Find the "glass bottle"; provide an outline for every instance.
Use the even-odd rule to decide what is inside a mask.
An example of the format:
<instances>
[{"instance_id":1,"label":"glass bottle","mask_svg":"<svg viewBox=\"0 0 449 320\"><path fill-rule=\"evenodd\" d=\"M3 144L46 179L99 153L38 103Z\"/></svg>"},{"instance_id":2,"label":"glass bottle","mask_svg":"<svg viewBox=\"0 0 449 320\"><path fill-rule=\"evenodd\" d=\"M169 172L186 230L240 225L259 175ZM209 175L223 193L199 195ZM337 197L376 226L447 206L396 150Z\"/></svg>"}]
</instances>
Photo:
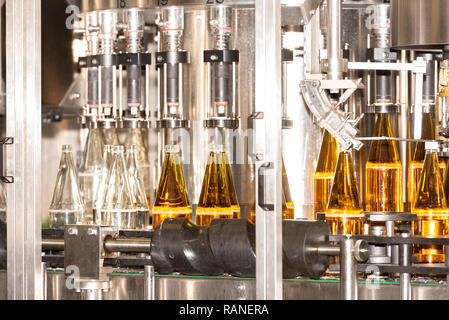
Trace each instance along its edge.
<instances>
[{"instance_id":1,"label":"glass bottle","mask_svg":"<svg viewBox=\"0 0 449 320\"><path fill-rule=\"evenodd\" d=\"M338 157L338 149L337 142L333 136L329 132L325 130L324 133L320 152L314 177L314 213L316 219L316 213L325 212L329 198L330 193L335 172L336 165Z\"/></svg>"},{"instance_id":2,"label":"glass bottle","mask_svg":"<svg viewBox=\"0 0 449 320\"><path fill-rule=\"evenodd\" d=\"M105 145L103 155L103 161L100 179L99 183L94 204L93 215L94 223L100 226L101 222L101 209L103 205L103 202L105 195L109 182L110 173L112 168L113 158L112 150L114 146L110 145Z\"/></svg>"},{"instance_id":3,"label":"glass bottle","mask_svg":"<svg viewBox=\"0 0 449 320\"><path fill-rule=\"evenodd\" d=\"M81 223L85 212L85 208L78 183L77 171L73 159L71 145L64 145L62 148L62 154L58 171L54 192L49 210L50 222L50 228L60 228L67 224L77 224Z\"/></svg>"},{"instance_id":4,"label":"glass bottle","mask_svg":"<svg viewBox=\"0 0 449 320\"><path fill-rule=\"evenodd\" d=\"M412 160L409 166L409 182L410 202L413 209L414 205L416 200L417 191L423 167L424 159L426 154L424 142L417 142L415 148ZM421 139L426 140L435 140L435 121L433 113L423 113L422 124L422 128ZM440 160L440 169L441 177L444 178L446 163L442 160Z\"/></svg>"},{"instance_id":5,"label":"glass bottle","mask_svg":"<svg viewBox=\"0 0 449 320\"><path fill-rule=\"evenodd\" d=\"M399 157L396 141L384 140L376 140L371 143L368 160L366 167L366 210L369 212L403 212L402 193L402 166ZM383 113L378 115L374 130L373 137L394 137L391 126L390 115L386 113Z\"/></svg>"},{"instance_id":6,"label":"glass bottle","mask_svg":"<svg viewBox=\"0 0 449 320\"><path fill-rule=\"evenodd\" d=\"M421 178L419 184L415 203L411 213L417 214L417 221L412 222L413 235L420 236L447 236L449 225L449 210L445 196L439 165L438 154L438 142L426 142L425 146L426 152ZM444 247L435 245L414 245L413 252L418 259L419 263L441 263L445 261Z\"/></svg>"},{"instance_id":7,"label":"glass bottle","mask_svg":"<svg viewBox=\"0 0 449 320\"><path fill-rule=\"evenodd\" d=\"M6 185L2 182L0 180L0 220L6 223Z\"/></svg>"},{"instance_id":8,"label":"glass bottle","mask_svg":"<svg viewBox=\"0 0 449 320\"><path fill-rule=\"evenodd\" d=\"M135 229L141 229L148 228L149 224L150 212L145 191L142 180L140 176L136 149L134 145L127 147L126 167L128 171L128 174L131 192L133 196L136 209L137 210L135 220Z\"/></svg>"},{"instance_id":9,"label":"glass bottle","mask_svg":"<svg viewBox=\"0 0 449 320\"><path fill-rule=\"evenodd\" d=\"M158 225L162 223L167 218L185 218L192 219L192 209L187 194L180 156L180 149L178 145L167 145L165 148L165 157L154 206L152 210L153 222L153 229L156 229Z\"/></svg>"},{"instance_id":10,"label":"glass bottle","mask_svg":"<svg viewBox=\"0 0 449 320\"><path fill-rule=\"evenodd\" d=\"M283 205L284 207L284 202L287 209L285 212L283 208L283 220L292 219L294 219L294 204L291 195L288 178L286 171L286 170L283 157L282 158L282 181L283 201Z\"/></svg>"},{"instance_id":11,"label":"glass bottle","mask_svg":"<svg viewBox=\"0 0 449 320\"><path fill-rule=\"evenodd\" d=\"M363 210L360 204L356 181L354 175L351 153L349 152L340 152L337 163L330 195L326 211L326 220L330 226L332 235L344 235L348 234L353 235L357 235L362 233L363 223L364 217Z\"/></svg>"},{"instance_id":12,"label":"glass bottle","mask_svg":"<svg viewBox=\"0 0 449 320\"><path fill-rule=\"evenodd\" d=\"M224 165L226 174L226 178L227 182L229 195L231 204L232 210L234 214L234 219L240 219L240 207L235 189L234 181L233 180L232 171L228 162L226 153L223 149L222 156L222 162Z\"/></svg>"},{"instance_id":13,"label":"glass bottle","mask_svg":"<svg viewBox=\"0 0 449 320\"><path fill-rule=\"evenodd\" d=\"M100 179L103 162L104 138L101 129L95 128L91 128L89 131L85 146L82 165L79 174L80 186L86 209L85 214L83 219L83 223L88 224L93 223L93 212L94 202Z\"/></svg>"},{"instance_id":14,"label":"glass bottle","mask_svg":"<svg viewBox=\"0 0 449 320\"><path fill-rule=\"evenodd\" d=\"M117 129L115 128L104 128L103 127L102 132L104 136L104 140L105 144L115 146L119 146L120 144L120 142Z\"/></svg>"},{"instance_id":15,"label":"glass bottle","mask_svg":"<svg viewBox=\"0 0 449 320\"><path fill-rule=\"evenodd\" d=\"M234 212L232 208L229 192L228 179L226 168L226 161L223 157L223 146L215 147L215 146L211 148L208 162L203 179L202 188L196 211L196 225L208 225L213 219L232 219L234 216Z\"/></svg>"},{"instance_id":16,"label":"glass bottle","mask_svg":"<svg viewBox=\"0 0 449 320\"><path fill-rule=\"evenodd\" d=\"M116 226L122 229L135 229L135 221L136 209L132 195L125 163L123 146L114 146L112 150L113 156L113 162L107 187L104 197L101 213L101 224L105 226Z\"/></svg>"},{"instance_id":17,"label":"glass bottle","mask_svg":"<svg viewBox=\"0 0 449 320\"><path fill-rule=\"evenodd\" d=\"M147 201L149 208L151 205L151 193L154 197L154 190L152 190L151 177L150 173L151 171L147 145L145 141L145 136L146 131L144 129L130 128L126 133L126 138L125 145L129 146L134 145L136 150L138 165L139 175L142 180L143 186L147 197Z\"/></svg>"}]
</instances>

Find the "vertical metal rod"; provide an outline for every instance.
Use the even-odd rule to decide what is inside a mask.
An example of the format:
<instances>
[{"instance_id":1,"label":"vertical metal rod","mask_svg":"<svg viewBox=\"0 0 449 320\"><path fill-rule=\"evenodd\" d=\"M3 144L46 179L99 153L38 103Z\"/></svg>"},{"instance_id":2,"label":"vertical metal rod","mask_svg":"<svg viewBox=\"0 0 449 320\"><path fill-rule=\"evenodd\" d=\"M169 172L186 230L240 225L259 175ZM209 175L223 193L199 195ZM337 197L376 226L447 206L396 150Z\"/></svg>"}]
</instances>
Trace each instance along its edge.
<instances>
[{"instance_id":1,"label":"vertical metal rod","mask_svg":"<svg viewBox=\"0 0 449 320\"><path fill-rule=\"evenodd\" d=\"M100 119L103 118L103 110L101 98L102 96L102 66L98 66L98 110L97 119L100 118Z\"/></svg>"},{"instance_id":2,"label":"vertical metal rod","mask_svg":"<svg viewBox=\"0 0 449 320\"><path fill-rule=\"evenodd\" d=\"M7 89L6 96L7 100L6 109L6 135L14 138L14 144L8 148L12 149L7 155L7 168L11 171L7 174L15 177L15 183L7 185L7 242L8 246L7 255L7 300L41 300L43 296L41 254L41 186L41 154L42 132L41 119L42 115L41 96L41 0L6 0L6 77Z\"/></svg>"},{"instance_id":3,"label":"vertical metal rod","mask_svg":"<svg viewBox=\"0 0 449 320\"><path fill-rule=\"evenodd\" d=\"M445 258L445 266L448 267L449 267L449 246L447 245L444 246ZM449 275L448 273L446 277L447 284L448 300L449 298Z\"/></svg>"},{"instance_id":4,"label":"vertical metal rod","mask_svg":"<svg viewBox=\"0 0 449 320\"><path fill-rule=\"evenodd\" d=\"M148 265L144 267L144 278L145 282L144 287L144 300L155 300L155 278L154 267L150 265Z\"/></svg>"},{"instance_id":5,"label":"vertical metal rod","mask_svg":"<svg viewBox=\"0 0 449 320\"><path fill-rule=\"evenodd\" d=\"M390 237L394 236L394 221L388 221L384 224L386 224L386 234L389 238ZM386 248L386 253L388 257L392 257L392 247L391 245L387 245Z\"/></svg>"},{"instance_id":6,"label":"vertical metal rod","mask_svg":"<svg viewBox=\"0 0 449 320\"><path fill-rule=\"evenodd\" d=\"M414 121L414 138L417 139L421 139L422 125L423 105L422 107L423 99L423 82L424 74L422 73L416 73L415 78L415 98ZM423 58L418 56L417 60L423 60Z\"/></svg>"},{"instance_id":7,"label":"vertical metal rod","mask_svg":"<svg viewBox=\"0 0 449 320\"><path fill-rule=\"evenodd\" d=\"M183 117L184 119L184 98L183 94L184 89L183 84L183 64L179 63L179 80L178 78L179 84L179 102L178 113L182 119Z\"/></svg>"},{"instance_id":8,"label":"vertical metal rod","mask_svg":"<svg viewBox=\"0 0 449 320\"><path fill-rule=\"evenodd\" d=\"M43 300L47 300L48 299L47 295L48 291L47 284L48 279L47 272L47 264L46 262L42 262L42 270L43 288Z\"/></svg>"},{"instance_id":9,"label":"vertical metal rod","mask_svg":"<svg viewBox=\"0 0 449 320\"><path fill-rule=\"evenodd\" d=\"M150 72L151 68L150 65L146 65L145 68L145 112L146 120L149 120L150 118L151 109L150 104L150 89L151 85L150 80Z\"/></svg>"},{"instance_id":10,"label":"vertical metal rod","mask_svg":"<svg viewBox=\"0 0 449 320\"><path fill-rule=\"evenodd\" d=\"M401 298L401 300L411 300L411 275L408 273L401 273L400 276ZM403 266L410 266L411 262L411 245L409 244L401 244L400 247L400 265Z\"/></svg>"},{"instance_id":11,"label":"vertical metal rod","mask_svg":"<svg viewBox=\"0 0 449 320\"><path fill-rule=\"evenodd\" d=\"M341 30L341 0L328 0L328 35L327 39L328 43L327 45L328 57L328 79L333 80L342 79L342 74L340 64L342 59Z\"/></svg>"},{"instance_id":12,"label":"vertical metal rod","mask_svg":"<svg viewBox=\"0 0 449 320\"><path fill-rule=\"evenodd\" d=\"M400 104L399 137L404 139L409 138L408 124L409 120L408 113L408 71L402 71L399 73L400 81ZM409 143L405 141L399 142L399 147L400 157L402 165L402 196L403 202L407 204L409 200L408 189L408 151L407 153ZM406 50L401 50L401 63L406 63L408 62Z\"/></svg>"},{"instance_id":13,"label":"vertical metal rod","mask_svg":"<svg viewBox=\"0 0 449 320\"><path fill-rule=\"evenodd\" d=\"M121 65L119 65L119 104L119 118L122 118L123 114L123 66Z\"/></svg>"},{"instance_id":14,"label":"vertical metal rod","mask_svg":"<svg viewBox=\"0 0 449 320\"><path fill-rule=\"evenodd\" d=\"M357 287L357 263L353 254L354 240L351 236L347 236L341 240L340 245L340 300L358 300Z\"/></svg>"},{"instance_id":15,"label":"vertical metal rod","mask_svg":"<svg viewBox=\"0 0 449 320\"><path fill-rule=\"evenodd\" d=\"M265 178L265 183L260 181L261 177L256 175L256 185L268 194L273 195L273 199L262 208L259 204L259 192L256 193L256 299L260 300L267 299L271 300L282 299L283 295L282 282L282 203L281 154L282 150L281 131L281 119L282 115L281 106L281 7L280 0L257 0L255 4L255 23L257 27L255 31L255 54L256 58L255 77L255 99L256 111L264 114L260 127L255 132L255 154L259 154L256 160L256 173L266 167L271 167Z\"/></svg>"},{"instance_id":16,"label":"vertical metal rod","mask_svg":"<svg viewBox=\"0 0 449 320\"><path fill-rule=\"evenodd\" d=\"M113 66L113 73L112 96L113 102L112 113L113 119L117 119L117 109L118 111L117 104L117 70L116 66Z\"/></svg>"}]
</instances>

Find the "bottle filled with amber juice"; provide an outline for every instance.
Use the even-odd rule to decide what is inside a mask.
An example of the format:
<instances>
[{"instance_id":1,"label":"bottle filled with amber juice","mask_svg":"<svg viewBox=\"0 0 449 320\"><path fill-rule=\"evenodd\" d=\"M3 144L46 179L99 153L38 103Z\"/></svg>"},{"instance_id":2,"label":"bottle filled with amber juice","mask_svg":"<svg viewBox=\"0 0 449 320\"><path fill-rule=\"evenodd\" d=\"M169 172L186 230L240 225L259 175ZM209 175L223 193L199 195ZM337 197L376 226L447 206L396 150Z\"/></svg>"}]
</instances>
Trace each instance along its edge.
<instances>
[{"instance_id":1,"label":"bottle filled with amber juice","mask_svg":"<svg viewBox=\"0 0 449 320\"><path fill-rule=\"evenodd\" d=\"M326 221L330 226L332 235L357 235L362 234L364 219L364 213L360 201L353 166L351 154L349 151L341 151L339 155L337 162L330 195L326 210Z\"/></svg>"},{"instance_id":2,"label":"bottle filled with amber juice","mask_svg":"<svg viewBox=\"0 0 449 320\"><path fill-rule=\"evenodd\" d=\"M417 192L416 200L411 212L417 215L417 221L412 222L413 235L420 236L447 236L449 224L449 210L445 196L439 163L438 154L439 149L438 142L425 142L426 153L422 172ZM435 245L413 245L413 254L417 257L418 263L441 263L445 262L444 246Z\"/></svg>"},{"instance_id":3,"label":"bottle filled with amber juice","mask_svg":"<svg viewBox=\"0 0 449 320\"><path fill-rule=\"evenodd\" d=\"M228 159L226 152L223 149L222 156L222 163L224 164L225 168L226 175L229 194L232 210L234 214L234 219L240 219L240 206L238 200L238 199L235 188L234 181L232 174L232 172Z\"/></svg>"},{"instance_id":4,"label":"bottle filled with amber juice","mask_svg":"<svg viewBox=\"0 0 449 320\"><path fill-rule=\"evenodd\" d=\"M202 186L202 188L196 211L196 224L202 226L210 224L211 221L215 219L230 219L234 218L234 212L231 204L226 166L226 162L223 162L223 157L224 149L222 145L216 146L215 145L210 148L209 157L204 176Z\"/></svg>"},{"instance_id":5,"label":"bottle filled with amber juice","mask_svg":"<svg viewBox=\"0 0 449 320\"><path fill-rule=\"evenodd\" d=\"M425 142L417 142L414 151L412 160L409 166L409 177L408 181L409 185L410 203L413 208L415 203L422 170L426 153L425 148ZM435 114L428 112L422 114L422 125L421 140L435 140ZM444 179L446 168L446 163L442 160L439 161L440 171L441 177Z\"/></svg>"},{"instance_id":6,"label":"bottle filled with amber juice","mask_svg":"<svg viewBox=\"0 0 449 320\"><path fill-rule=\"evenodd\" d=\"M314 209L315 219L318 212L325 212L327 206L335 172L336 165L338 158L338 148L336 140L329 132L325 130L324 133L314 178Z\"/></svg>"},{"instance_id":7,"label":"bottle filled with amber juice","mask_svg":"<svg viewBox=\"0 0 449 320\"><path fill-rule=\"evenodd\" d=\"M371 144L369 152L368 160L366 164L366 211L371 212L403 212L402 191L402 165L400 160L396 141L388 140L374 140ZM381 137L394 138L390 117L389 113L380 113L377 118L374 130L373 137L379 138Z\"/></svg>"},{"instance_id":8,"label":"bottle filled with amber juice","mask_svg":"<svg viewBox=\"0 0 449 320\"><path fill-rule=\"evenodd\" d=\"M192 219L192 209L189 201L182 169L180 154L180 149L178 145L167 145L165 148L165 157L154 206L152 211L153 219L153 229L155 229L167 218L185 218Z\"/></svg>"}]
</instances>

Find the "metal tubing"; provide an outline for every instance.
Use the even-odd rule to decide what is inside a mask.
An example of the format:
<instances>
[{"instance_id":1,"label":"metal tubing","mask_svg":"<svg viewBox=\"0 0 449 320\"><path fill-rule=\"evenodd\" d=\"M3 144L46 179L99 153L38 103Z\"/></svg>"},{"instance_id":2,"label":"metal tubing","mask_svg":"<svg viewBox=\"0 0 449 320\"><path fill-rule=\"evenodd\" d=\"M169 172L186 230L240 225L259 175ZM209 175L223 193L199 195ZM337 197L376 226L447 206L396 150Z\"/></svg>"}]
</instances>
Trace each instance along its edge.
<instances>
[{"instance_id":1,"label":"metal tubing","mask_svg":"<svg viewBox=\"0 0 449 320\"><path fill-rule=\"evenodd\" d=\"M341 0L328 0L328 35L327 39L328 43L328 80L337 80L342 78L342 73L340 70L340 66L339 64L342 58L341 31Z\"/></svg>"},{"instance_id":2,"label":"metal tubing","mask_svg":"<svg viewBox=\"0 0 449 320\"><path fill-rule=\"evenodd\" d=\"M341 251L341 248L338 246L329 245L327 246L321 246L317 248L317 253L320 255L335 256L339 256Z\"/></svg>"},{"instance_id":3,"label":"metal tubing","mask_svg":"<svg viewBox=\"0 0 449 320\"><path fill-rule=\"evenodd\" d=\"M144 300L155 300L155 278L154 267L150 265L148 265L144 267L144 278L145 282L144 287Z\"/></svg>"},{"instance_id":4,"label":"metal tubing","mask_svg":"<svg viewBox=\"0 0 449 320\"><path fill-rule=\"evenodd\" d=\"M408 115L408 75L409 75L407 71L402 71L399 73L400 79L400 101L399 138L408 138L409 131L408 130L408 125L409 120ZM408 154L407 149L408 143L404 141L399 143L399 150L402 167L402 198L404 203L408 204L409 198L407 187L408 183ZM404 64L408 62L407 57L407 50L401 50L401 63Z\"/></svg>"},{"instance_id":5,"label":"metal tubing","mask_svg":"<svg viewBox=\"0 0 449 320\"><path fill-rule=\"evenodd\" d=\"M139 239L109 239L105 240L104 244L104 248L110 252L135 253L150 253L151 245L151 239Z\"/></svg>"},{"instance_id":6,"label":"metal tubing","mask_svg":"<svg viewBox=\"0 0 449 320\"><path fill-rule=\"evenodd\" d=\"M340 246L340 296L341 300L358 300L357 291L357 263L353 254L354 240L350 235L345 238L341 239Z\"/></svg>"},{"instance_id":7,"label":"metal tubing","mask_svg":"<svg viewBox=\"0 0 449 320\"><path fill-rule=\"evenodd\" d=\"M401 296L401 300L411 300L411 275L408 273L400 273L400 284ZM400 254L399 261L401 266L410 266L412 262L412 245L408 244L402 244L399 246ZM411 235L408 233L402 233L402 237L408 237Z\"/></svg>"},{"instance_id":8,"label":"metal tubing","mask_svg":"<svg viewBox=\"0 0 449 320\"><path fill-rule=\"evenodd\" d=\"M43 239L42 240L42 250L45 251L49 250L62 251L64 250L64 239L45 238Z\"/></svg>"},{"instance_id":9,"label":"metal tubing","mask_svg":"<svg viewBox=\"0 0 449 320\"><path fill-rule=\"evenodd\" d=\"M42 262L41 264L42 268L42 272L43 286L43 300L47 300L47 285L48 281L47 272L47 264L46 262Z\"/></svg>"}]
</instances>

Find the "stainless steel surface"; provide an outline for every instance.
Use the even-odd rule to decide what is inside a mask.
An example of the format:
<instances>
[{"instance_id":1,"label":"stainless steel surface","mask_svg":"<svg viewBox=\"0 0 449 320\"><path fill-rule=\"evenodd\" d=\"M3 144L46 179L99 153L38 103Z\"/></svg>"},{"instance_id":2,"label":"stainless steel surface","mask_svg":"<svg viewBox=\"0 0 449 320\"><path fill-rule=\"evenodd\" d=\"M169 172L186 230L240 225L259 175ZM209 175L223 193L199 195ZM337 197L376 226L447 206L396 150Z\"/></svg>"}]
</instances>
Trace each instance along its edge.
<instances>
[{"instance_id":1,"label":"stainless steel surface","mask_svg":"<svg viewBox=\"0 0 449 320\"><path fill-rule=\"evenodd\" d=\"M392 46L400 48L430 48L436 46L441 46L445 44L449 44L449 21L448 17L449 7L449 0L391 0L392 42Z\"/></svg>"},{"instance_id":2,"label":"stainless steel surface","mask_svg":"<svg viewBox=\"0 0 449 320\"><path fill-rule=\"evenodd\" d=\"M41 264L43 285L43 295L42 300L47 300L48 298L48 294L47 296L48 290L48 281L47 264L46 262L42 262Z\"/></svg>"},{"instance_id":3,"label":"stainless steel surface","mask_svg":"<svg viewBox=\"0 0 449 320\"><path fill-rule=\"evenodd\" d=\"M281 133L282 101L281 78L282 71L281 60L281 7L280 0L262 0L255 3L255 25L258 26L255 31L256 37L255 47L256 53L255 84L256 112L263 112L265 118L257 121L261 122L260 131L256 131L256 141L257 149L254 153L260 155L256 162L256 172L267 166L271 169L265 171L266 175L262 181L260 175L256 175L256 185L259 189L256 198L256 298L260 300L265 299L282 299L282 182L281 153L282 137ZM274 201L269 203L261 203L260 195L261 189L268 190L274 197Z\"/></svg>"},{"instance_id":4,"label":"stainless steel surface","mask_svg":"<svg viewBox=\"0 0 449 320\"><path fill-rule=\"evenodd\" d=\"M243 279L227 277L214 278L174 276L155 276L155 300L252 300L256 299L255 279ZM339 282L334 279L324 280L295 279L283 281L283 299L288 300L337 300L339 296ZM109 292L105 294L104 300L144 300L144 276L143 271L136 271L131 270L126 274L115 273L110 275L111 283ZM400 300L400 285L397 280L383 281L359 280L358 284L359 300ZM414 300L448 300L446 281L437 281L417 282L413 278L411 288ZM66 278L61 271L48 270L48 300L80 300L79 294L66 288ZM6 300L6 271L0 271L0 300Z\"/></svg>"},{"instance_id":5,"label":"stainless steel surface","mask_svg":"<svg viewBox=\"0 0 449 320\"><path fill-rule=\"evenodd\" d=\"M41 149L42 142L41 119L42 110L41 103L41 1L9 0L6 3L6 87L7 101L6 112L7 116L6 131L7 136L14 137L15 143L8 148L7 159L7 165L10 175L14 176L16 183L7 185L7 249L8 283L8 298L12 300L17 299L43 299L43 289L41 257L41 215L40 211L42 190L41 185L42 180Z\"/></svg>"},{"instance_id":6,"label":"stainless steel surface","mask_svg":"<svg viewBox=\"0 0 449 320\"><path fill-rule=\"evenodd\" d=\"M149 265L144 267L144 300L155 300L155 276L154 267Z\"/></svg>"},{"instance_id":7,"label":"stainless steel surface","mask_svg":"<svg viewBox=\"0 0 449 320\"><path fill-rule=\"evenodd\" d=\"M355 258L353 254L354 243L354 239L349 236L342 239L340 243L340 268L341 272L340 291L340 300L358 300L357 289L357 274L356 270L357 264Z\"/></svg>"}]
</instances>

